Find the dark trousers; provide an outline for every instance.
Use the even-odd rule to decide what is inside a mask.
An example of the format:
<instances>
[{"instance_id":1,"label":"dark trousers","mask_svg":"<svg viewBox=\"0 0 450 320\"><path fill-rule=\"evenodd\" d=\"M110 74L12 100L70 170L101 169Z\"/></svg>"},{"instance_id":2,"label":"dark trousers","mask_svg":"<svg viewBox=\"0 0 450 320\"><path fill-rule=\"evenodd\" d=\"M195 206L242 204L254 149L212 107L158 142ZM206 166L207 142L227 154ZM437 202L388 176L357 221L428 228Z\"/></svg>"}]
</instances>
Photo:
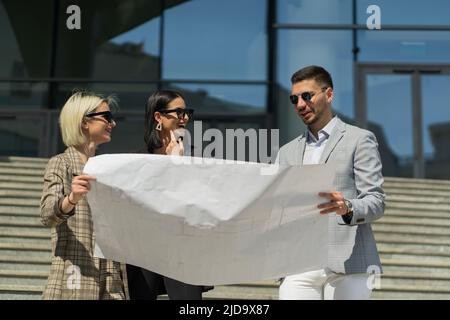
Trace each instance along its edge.
<instances>
[{"instance_id":1,"label":"dark trousers","mask_svg":"<svg viewBox=\"0 0 450 320\"><path fill-rule=\"evenodd\" d=\"M127 273L130 296L131 300L156 300L158 295L164 294L168 294L170 300L201 300L202 298L203 287L184 283L161 275L139 267L127 264Z\"/></svg>"}]
</instances>

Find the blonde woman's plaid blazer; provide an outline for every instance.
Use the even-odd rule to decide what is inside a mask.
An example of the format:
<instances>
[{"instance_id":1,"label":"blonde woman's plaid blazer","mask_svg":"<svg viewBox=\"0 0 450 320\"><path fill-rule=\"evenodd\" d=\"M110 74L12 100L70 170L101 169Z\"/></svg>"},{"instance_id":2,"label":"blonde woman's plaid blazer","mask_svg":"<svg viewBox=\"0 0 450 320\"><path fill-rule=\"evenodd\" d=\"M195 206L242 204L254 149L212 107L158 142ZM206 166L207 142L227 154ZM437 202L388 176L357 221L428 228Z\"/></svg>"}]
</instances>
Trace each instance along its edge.
<instances>
[{"instance_id":1,"label":"blonde woman's plaid blazer","mask_svg":"<svg viewBox=\"0 0 450 320\"><path fill-rule=\"evenodd\" d=\"M85 199L80 200L73 211L65 215L60 209L60 203L71 191L71 183L73 175L81 175L84 165L77 150L70 146L61 154L55 156L50 159L45 171L43 192L40 206L42 224L51 227L52 251L52 262L47 284L43 293L43 299L79 299L86 300L109 299L125 299L129 298L127 280L124 264L108 260L93 257L93 253L95 238L89 205Z\"/></svg>"}]
</instances>

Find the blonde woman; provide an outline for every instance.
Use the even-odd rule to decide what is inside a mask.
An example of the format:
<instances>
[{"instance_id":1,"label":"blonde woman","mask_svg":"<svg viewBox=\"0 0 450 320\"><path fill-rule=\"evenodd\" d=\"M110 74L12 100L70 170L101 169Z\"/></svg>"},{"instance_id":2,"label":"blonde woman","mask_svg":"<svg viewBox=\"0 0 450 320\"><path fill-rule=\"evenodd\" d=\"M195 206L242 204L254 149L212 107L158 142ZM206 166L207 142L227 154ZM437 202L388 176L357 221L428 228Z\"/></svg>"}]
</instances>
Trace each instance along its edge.
<instances>
[{"instance_id":1,"label":"blonde woman","mask_svg":"<svg viewBox=\"0 0 450 320\"><path fill-rule=\"evenodd\" d=\"M41 217L43 225L51 227L52 251L52 262L48 281L43 294L43 299L78 299L87 300L124 299L128 297L126 275L124 265L113 261L93 257L94 239L93 223L89 206L85 196L90 191L90 181L95 180L93 176L83 175L83 168L89 157L94 156L98 145L111 141L111 132L116 125L109 106L114 103L113 99L103 97L93 93L85 92L77 92L70 97L64 106L60 114L60 125L63 141L67 148L64 152L51 158L45 171L43 193L41 201Z\"/></svg>"}]
</instances>

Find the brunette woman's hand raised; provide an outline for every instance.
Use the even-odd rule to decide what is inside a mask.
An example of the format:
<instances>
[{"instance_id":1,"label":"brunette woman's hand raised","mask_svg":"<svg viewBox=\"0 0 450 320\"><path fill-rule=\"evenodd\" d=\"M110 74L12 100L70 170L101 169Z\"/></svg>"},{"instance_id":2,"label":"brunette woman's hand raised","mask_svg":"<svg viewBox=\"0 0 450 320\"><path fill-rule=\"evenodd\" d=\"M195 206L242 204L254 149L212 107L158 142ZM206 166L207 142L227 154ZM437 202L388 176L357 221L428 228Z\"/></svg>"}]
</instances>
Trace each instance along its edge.
<instances>
[{"instance_id":1,"label":"brunette woman's hand raised","mask_svg":"<svg viewBox=\"0 0 450 320\"><path fill-rule=\"evenodd\" d=\"M170 140L167 138L163 139L163 143L165 148L165 153L168 155L177 155L181 156L184 155L184 147L181 135L177 140L173 131L174 130L170 130Z\"/></svg>"}]
</instances>

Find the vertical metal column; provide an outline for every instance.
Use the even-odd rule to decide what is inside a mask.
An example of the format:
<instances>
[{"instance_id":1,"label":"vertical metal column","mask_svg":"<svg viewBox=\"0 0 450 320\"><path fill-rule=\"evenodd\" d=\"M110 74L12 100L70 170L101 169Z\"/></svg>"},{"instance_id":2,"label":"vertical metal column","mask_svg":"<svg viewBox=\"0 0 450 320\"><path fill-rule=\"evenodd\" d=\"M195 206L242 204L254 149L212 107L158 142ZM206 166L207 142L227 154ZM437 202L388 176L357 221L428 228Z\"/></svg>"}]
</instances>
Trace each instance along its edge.
<instances>
[{"instance_id":1,"label":"vertical metal column","mask_svg":"<svg viewBox=\"0 0 450 320\"><path fill-rule=\"evenodd\" d=\"M273 26L276 22L276 0L267 0L267 26L266 30L267 34L268 51L267 62L267 79L269 82L267 89L267 98L266 103L267 107L265 123L266 128L271 129L277 127L277 114L279 111L277 107L277 86L276 82L277 50L277 30Z\"/></svg>"},{"instance_id":2,"label":"vertical metal column","mask_svg":"<svg viewBox=\"0 0 450 320\"><path fill-rule=\"evenodd\" d=\"M44 135L46 135L39 138L44 140L44 146L40 147L39 154L40 157L49 157L55 154L57 150L55 147L59 138L52 128L58 124L53 122L54 120L51 116L52 110L57 109L56 100L59 83L51 80L48 84L48 110L46 110L46 115L42 116L42 120L46 124L44 129L45 131ZM50 71L50 79L53 79L57 77L56 71L57 67L58 48L59 38L59 31L61 0L55 0L54 3L52 41Z\"/></svg>"},{"instance_id":3,"label":"vertical metal column","mask_svg":"<svg viewBox=\"0 0 450 320\"><path fill-rule=\"evenodd\" d=\"M367 96L366 79L367 73L365 69L357 64L355 64L354 78L355 100L354 106L355 118L356 125L363 128L367 128Z\"/></svg>"},{"instance_id":4,"label":"vertical metal column","mask_svg":"<svg viewBox=\"0 0 450 320\"><path fill-rule=\"evenodd\" d=\"M163 75L163 69L162 71L163 65L164 43L164 27L165 21L164 17L165 11L165 2L164 0L160 0L160 8L161 12L160 19L159 42L159 55L158 76L157 89L160 90L162 89L162 82L161 82Z\"/></svg>"},{"instance_id":5,"label":"vertical metal column","mask_svg":"<svg viewBox=\"0 0 450 320\"><path fill-rule=\"evenodd\" d=\"M423 149L423 145L422 132L423 128L422 123L421 93L421 78L419 70L415 69L412 75L412 92L413 114L413 134L414 152L414 156L413 173L415 178L425 178L425 165Z\"/></svg>"}]
</instances>

